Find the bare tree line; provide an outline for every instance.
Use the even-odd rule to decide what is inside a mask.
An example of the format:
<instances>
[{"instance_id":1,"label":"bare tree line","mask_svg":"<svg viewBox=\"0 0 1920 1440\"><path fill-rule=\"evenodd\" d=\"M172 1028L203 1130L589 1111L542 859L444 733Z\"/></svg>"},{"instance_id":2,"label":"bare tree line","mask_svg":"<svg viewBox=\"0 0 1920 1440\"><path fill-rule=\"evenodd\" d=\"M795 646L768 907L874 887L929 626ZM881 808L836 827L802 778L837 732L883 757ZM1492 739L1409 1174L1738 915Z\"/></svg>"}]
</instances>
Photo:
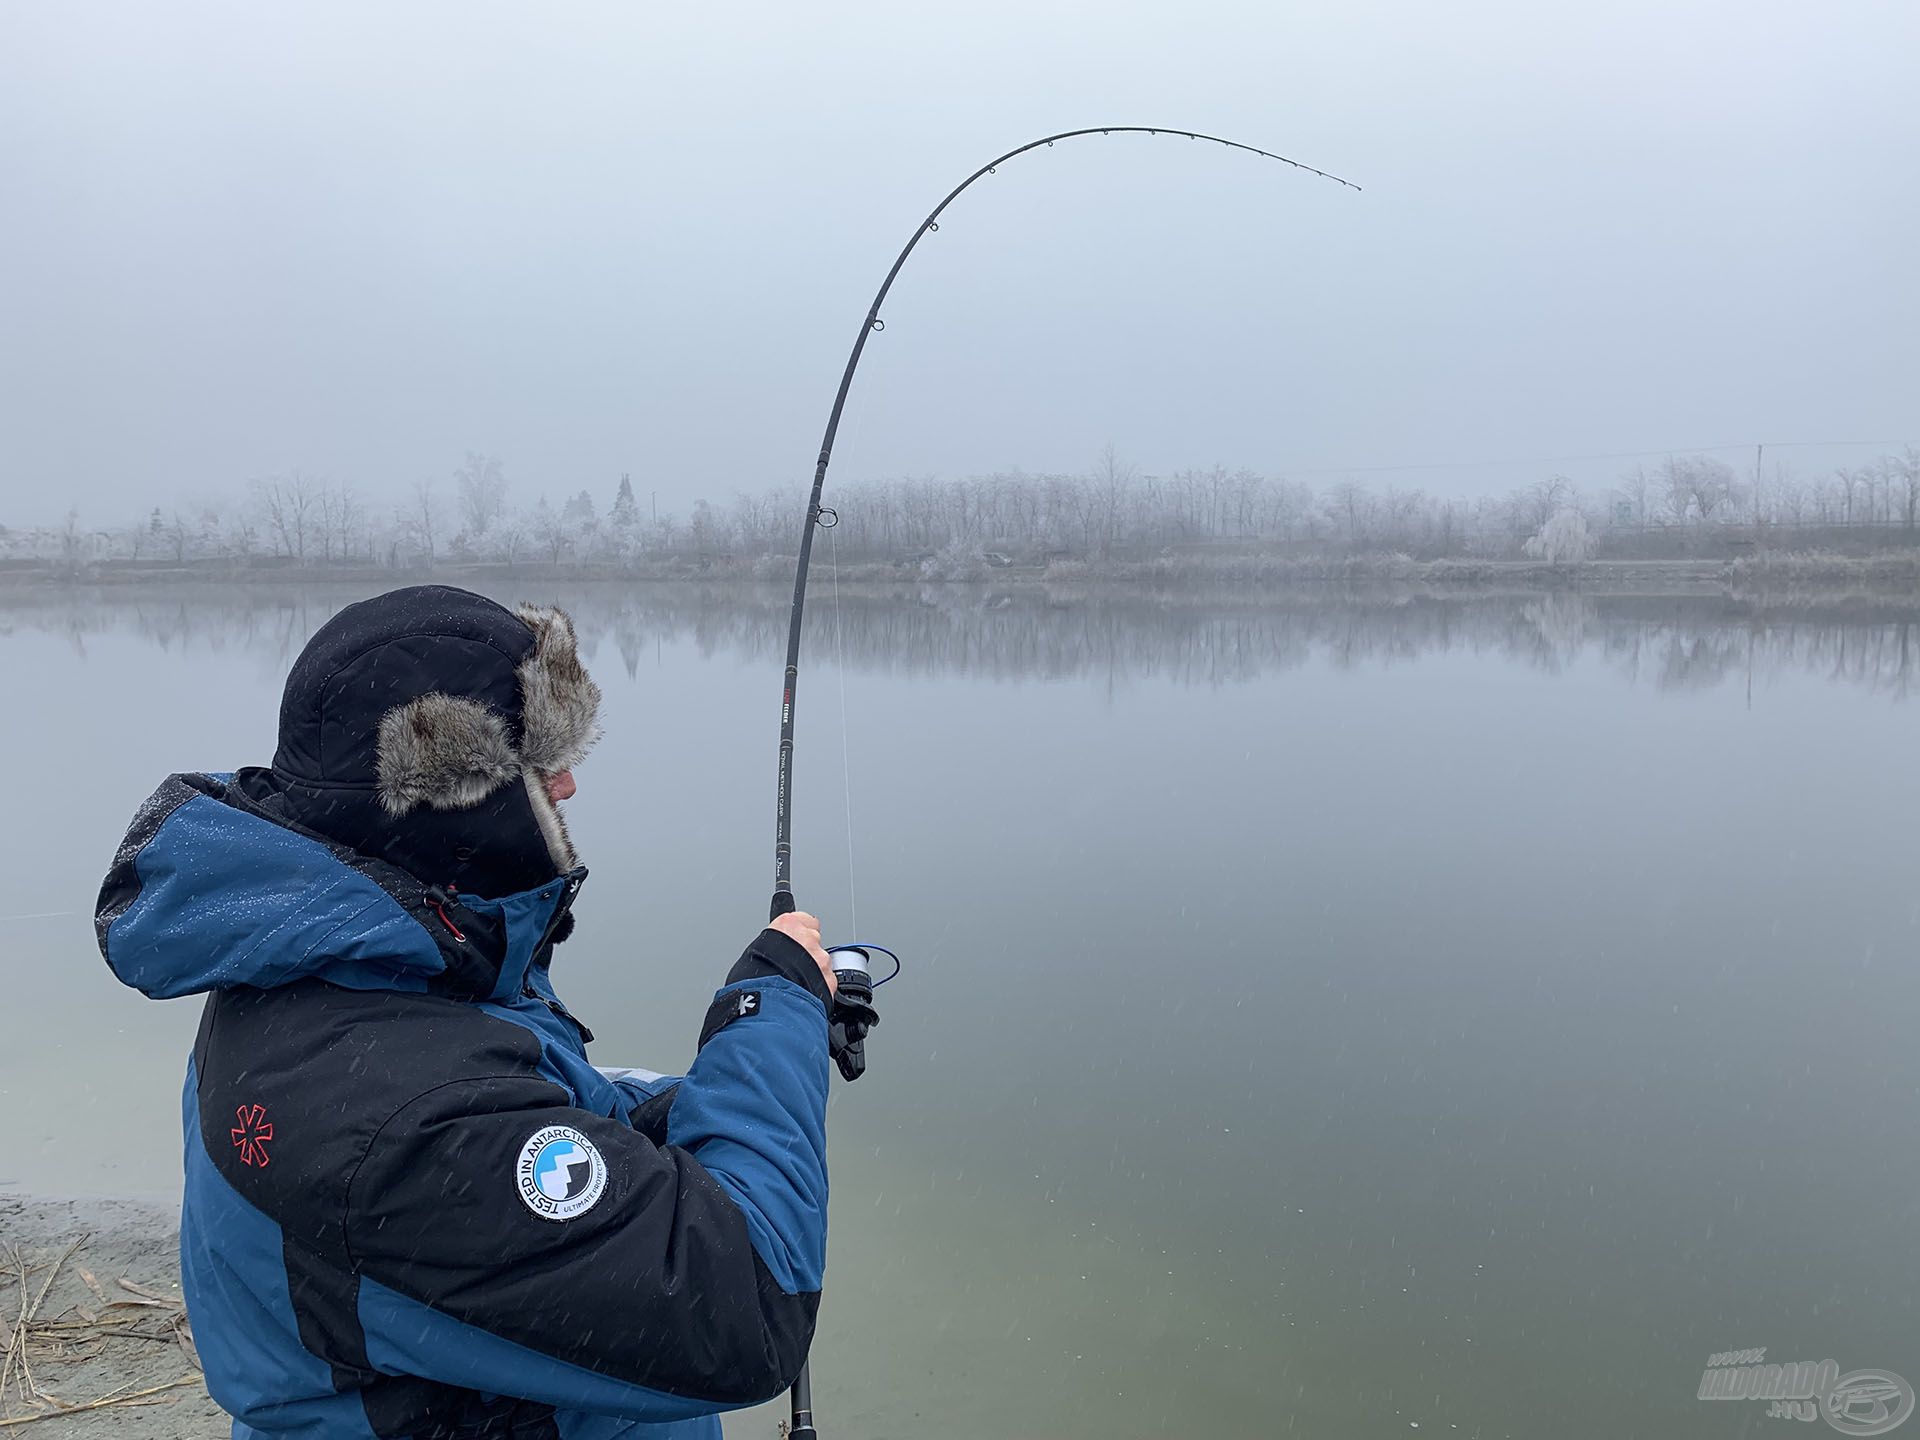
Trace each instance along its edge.
<instances>
[{"instance_id":1,"label":"bare tree line","mask_svg":"<svg viewBox=\"0 0 1920 1440\"><path fill-rule=\"evenodd\" d=\"M1920 541L1920 447L1805 479L1783 467L1745 476L1712 455L1679 455L1625 472L1605 493L1585 494L1564 476L1548 476L1500 495L1463 499L1346 478L1323 486L1221 465L1145 475L1108 445L1088 469L1075 475L1007 472L953 479L907 478L843 486L835 493L835 551L851 560L910 561L929 578L968 578L998 565L1098 562L1209 547L1325 555L1400 554L1418 559L1535 557L1558 563L1651 552L1654 538L1688 549L1737 533L1877 529L1889 545ZM445 479L420 479L397 497L375 498L347 482L297 470L253 481L242 496L152 509L121 525L93 527L74 509L61 527L0 527L0 560L51 562L76 570L96 564L428 568L440 563L644 566L650 562L722 558L775 575L797 543L799 489L791 485L694 502L685 515L640 503L628 476L597 497L590 488L518 505L500 460L471 452Z\"/></svg>"}]
</instances>

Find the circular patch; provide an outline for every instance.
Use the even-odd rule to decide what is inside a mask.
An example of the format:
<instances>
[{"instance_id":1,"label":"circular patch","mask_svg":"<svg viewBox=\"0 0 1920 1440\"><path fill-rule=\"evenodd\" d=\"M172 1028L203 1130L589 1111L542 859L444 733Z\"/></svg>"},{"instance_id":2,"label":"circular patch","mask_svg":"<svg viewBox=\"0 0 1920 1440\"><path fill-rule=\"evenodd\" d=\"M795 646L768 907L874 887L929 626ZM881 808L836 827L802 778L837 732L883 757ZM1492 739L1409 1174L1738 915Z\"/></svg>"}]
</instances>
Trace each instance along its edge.
<instances>
[{"instance_id":1,"label":"circular patch","mask_svg":"<svg viewBox=\"0 0 1920 1440\"><path fill-rule=\"evenodd\" d=\"M567 1125L546 1127L532 1134L522 1147L516 1169L516 1188L524 1202L538 1217L562 1222L586 1212L603 1196L607 1180L607 1166L599 1150L581 1131Z\"/></svg>"}]
</instances>

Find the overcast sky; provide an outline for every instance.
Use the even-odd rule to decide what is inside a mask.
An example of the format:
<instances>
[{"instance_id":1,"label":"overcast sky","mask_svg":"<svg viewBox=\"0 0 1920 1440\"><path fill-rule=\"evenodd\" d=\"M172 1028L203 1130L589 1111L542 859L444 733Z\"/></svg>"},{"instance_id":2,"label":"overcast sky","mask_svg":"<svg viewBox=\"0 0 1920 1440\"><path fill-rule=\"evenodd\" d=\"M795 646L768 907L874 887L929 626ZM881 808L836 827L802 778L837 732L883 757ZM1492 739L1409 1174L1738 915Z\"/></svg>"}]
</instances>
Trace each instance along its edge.
<instances>
[{"instance_id":1,"label":"overcast sky","mask_svg":"<svg viewBox=\"0 0 1920 1440\"><path fill-rule=\"evenodd\" d=\"M1362 194L1254 158L1180 140L1099 137L1030 154L970 191L906 269L858 380L836 456L835 478L1085 468L1108 439L1149 473L1216 461L1323 480L1346 470L1448 494L1506 487L1551 469L1603 484L1620 460L1390 470L1386 467L1792 441L1920 441L1920 7L1907 0L1617 0L1578 6L1533 0L902 4L165 4L6 0L0 32L0 520L51 520L73 502L100 524L296 467L395 495L419 476L447 477L469 448L500 456L518 501L633 480L663 504L806 480L847 345L891 257L932 203L979 162L1047 130L1102 123L1186 125L1273 149L1356 180ZM1873 451L1778 450L1809 471Z\"/></svg>"}]
</instances>

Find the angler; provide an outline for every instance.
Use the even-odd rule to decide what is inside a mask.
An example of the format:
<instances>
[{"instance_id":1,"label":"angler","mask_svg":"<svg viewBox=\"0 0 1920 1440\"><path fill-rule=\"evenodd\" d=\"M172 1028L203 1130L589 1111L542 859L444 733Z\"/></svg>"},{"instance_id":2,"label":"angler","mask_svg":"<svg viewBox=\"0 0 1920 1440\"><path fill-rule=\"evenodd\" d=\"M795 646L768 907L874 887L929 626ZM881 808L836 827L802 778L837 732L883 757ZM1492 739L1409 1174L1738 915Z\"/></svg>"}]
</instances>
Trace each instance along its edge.
<instances>
[{"instance_id":1,"label":"angler","mask_svg":"<svg viewBox=\"0 0 1920 1440\"><path fill-rule=\"evenodd\" d=\"M314 634L286 681L274 764L226 774L174 774L141 806L102 886L96 920L101 949L119 979L154 998L207 995L184 1087L183 1287L208 1386L241 1437L611 1440L624 1435L718 1437L717 1412L773 1398L797 1378L811 1341L824 1263L827 1190L824 1127L834 973L812 916L786 913L750 941L704 1015L697 1057L684 1079L590 1065L587 1028L560 1002L550 970L585 875L558 808L599 731L599 691L579 661L572 621L558 609L504 606L458 589L424 585L348 606ZM645 936L632 936L634 963L658 963Z\"/></svg>"}]
</instances>

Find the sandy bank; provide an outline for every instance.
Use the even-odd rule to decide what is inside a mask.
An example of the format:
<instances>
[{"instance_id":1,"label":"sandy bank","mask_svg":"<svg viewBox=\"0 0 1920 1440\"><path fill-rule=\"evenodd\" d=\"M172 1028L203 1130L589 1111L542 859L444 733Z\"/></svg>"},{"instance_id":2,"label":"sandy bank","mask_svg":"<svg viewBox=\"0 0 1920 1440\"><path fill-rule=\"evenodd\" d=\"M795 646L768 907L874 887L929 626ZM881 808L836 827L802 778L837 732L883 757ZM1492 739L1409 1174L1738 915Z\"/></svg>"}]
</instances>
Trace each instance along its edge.
<instances>
[{"instance_id":1,"label":"sandy bank","mask_svg":"<svg viewBox=\"0 0 1920 1440\"><path fill-rule=\"evenodd\" d=\"M210 1440L229 1434L229 1423L209 1398L200 1379L180 1297L174 1206L149 1200L38 1196L0 1191L0 1348L5 1385L0 1388L0 1437L58 1440L111 1436L123 1440Z\"/></svg>"}]
</instances>

